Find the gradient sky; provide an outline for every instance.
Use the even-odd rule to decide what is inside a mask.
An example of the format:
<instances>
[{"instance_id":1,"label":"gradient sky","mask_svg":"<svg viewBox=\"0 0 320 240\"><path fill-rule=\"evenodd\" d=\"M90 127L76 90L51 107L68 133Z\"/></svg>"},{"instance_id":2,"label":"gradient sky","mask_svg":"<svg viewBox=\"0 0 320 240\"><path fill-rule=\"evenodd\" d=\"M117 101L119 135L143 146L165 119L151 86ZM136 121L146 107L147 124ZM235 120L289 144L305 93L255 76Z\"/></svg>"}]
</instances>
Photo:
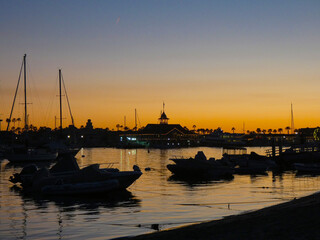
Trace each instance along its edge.
<instances>
[{"instance_id":1,"label":"gradient sky","mask_svg":"<svg viewBox=\"0 0 320 240\"><path fill-rule=\"evenodd\" d=\"M92 119L94 127L115 129L116 124L123 124L125 115L129 128L134 126L134 110L136 107L142 127L148 123L156 123L164 100L170 123L179 123L190 128L195 124L199 128L221 128L229 132L233 126L241 133L244 121L247 130L290 127L290 103L294 106L295 128L320 126L320 1L171 1L82 1L78 0L58 1L1 1L0 3L0 115L5 120L9 115L23 55L27 54L28 67L30 123L39 126L54 126L54 116L58 116L58 68L62 69L76 126L85 125L87 118ZM22 117L23 106L18 104L12 117ZM71 123L64 107L65 124ZM23 103L22 93L17 102Z\"/></svg>"}]
</instances>

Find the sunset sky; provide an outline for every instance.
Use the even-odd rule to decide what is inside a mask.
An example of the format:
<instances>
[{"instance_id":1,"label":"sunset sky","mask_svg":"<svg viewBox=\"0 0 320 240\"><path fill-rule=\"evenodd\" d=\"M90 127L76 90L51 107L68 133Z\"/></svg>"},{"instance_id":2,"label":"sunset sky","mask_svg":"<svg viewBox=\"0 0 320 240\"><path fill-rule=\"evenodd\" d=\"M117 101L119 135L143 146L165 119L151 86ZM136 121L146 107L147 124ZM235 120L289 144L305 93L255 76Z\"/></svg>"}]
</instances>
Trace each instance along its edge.
<instances>
[{"instance_id":1,"label":"sunset sky","mask_svg":"<svg viewBox=\"0 0 320 240\"><path fill-rule=\"evenodd\" d=\"M134 127L134 111L136 107L141 126L151 123L156 123L164 101L166 114L170 118L169 123L179 123L183 126L214 129L218 127L230 132L233 126L237 132L242 132L244 122L246 130L290 127L290 106L293 102L295 128L320 126L320 1L210 1L120 1L84 1L78 0L58 1L2 1L0 3L0 118L4 119L9 116L23 55L27 53L29 106L30 121L33 125L54 127L54 117L58 115L58 68L62 70L76 126L84 125L89 117L95 127L116 129L116 124L123 124L125 115L128 127ZM13 117L23 117L23 98L21 88ZM72 123L64 106L64 125Z\"/></svg>"}]
</instances>

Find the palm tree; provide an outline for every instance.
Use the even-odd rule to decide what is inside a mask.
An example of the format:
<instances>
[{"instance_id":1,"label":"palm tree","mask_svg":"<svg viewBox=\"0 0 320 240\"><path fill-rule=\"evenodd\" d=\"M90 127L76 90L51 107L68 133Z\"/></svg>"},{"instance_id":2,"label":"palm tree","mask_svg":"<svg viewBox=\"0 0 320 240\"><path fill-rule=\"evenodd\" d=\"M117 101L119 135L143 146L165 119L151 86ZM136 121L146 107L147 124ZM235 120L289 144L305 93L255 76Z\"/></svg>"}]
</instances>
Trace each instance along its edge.
<instances>
[{"instance_id":1,"label":"palm tree","mask_svg":"<svg viewBox=\"0 0 320 240\"><path fill-rule=\"evenodd\" d=\"M9 118L6 119L7 124L7 128L8 128L11 121L11 119Z\"/></svg>"},{"instance_id":2,"label":"palm tree","mask_svg":"<svg viewBox=\"0 0 320 240\"><path fill-rule=\"evenodd\" d=\"M283 130L282 128L279 128L278 131L281 135Z\"/></svg>"},{"instance_id":3,"label":"palm tree","mask_svg":"<svg viewBox=\"0 0 320 240\"><path fill-rule=\"evenodd\" d=\"M275 130L274 128L273 133L276 134L277 132L276 128Z\"/></svg>"},{"instance_id":4,"label":"palm tree","mask_svg":"<svg viewBox=\"0 0 320 240\"><path fill-rule=\"evenodd\" d=\"M256 131L259 135L261 133L261 129L259 128L257 128Z\"/></svg>"},{"instance_id":5,"label":"palm tree","mask_svg":"<svg viewBox=\"0 0 320 240\"><path fill-rule=\"evenodd\" d=\"M288 126L284 129L287 130L287 133L288 135L291 128Z\"/></svg>"},{"instance_id":6,"label":"palm tree","mask_svg":"<svg viewBox=\"0 0 320 240\"><path fill-rule=\"evenodd\" d=\"M12 121L14 125L15 128L15 126L16 118L13 118Z\"/></svg>"},{"instance_id":7,"label":"palm tree","mask_svg":"<svg viewBox=\"0 0 320 240\"><path fill-rule=\"evenodd\" d=\"M231 129L234 135L235 127L231 127L233 128Z\"/></svg>"},{"instance_id":8,"label":"palm tree","mask_svg":"<svg viewBox=\"0 0 320 240\"><path fill-rule=\"evenodd\" d=\"M193 128L195 132L196 130L196 125L193 125Z\"/></svg>"},{"instance_id":9,"label":"palm tree","mask_svg":"<svg viewBox=\"0 0 320 240\"><path fill-rule=\"evenodd\" d=\"M118 124L116 125L117 131L119 131L120 125L121 124Z\"/></svg>"},{"instance_id":10,"label":"palm tree","mask_svg":"<svg viewBox=\"0 0 320 240\"><path fill-rule=\"evenodd\" d=\"M18 123L18 127L20 127L21 118L17 118L16 120Z\"/></svg>"},{"instance_id":11,"label":"palm tree","mask_svg":"<svg viewBox=\"0 0 320 240\"><path fill-rule=\"evenodd\" d=\"M272 129L268 129L268 133L271 134L272 133Z\"/></svg>"},{"instance_id":12,"label":"palm tree","mask_svg":"<svg viewBox=\"0 0 320 240\"><path fill-rule=\"evenodd\" d=\"M19 127L17 127L16 130L20 135L21 132L21 128Z\"/></svg>"},{"instance_id":13,"label":"palm tree","mask_svg":"<svg viewBox=\"0 0 320 240\"><path fill-rule=\"evenodd\" d=\"M263 134L266 134L267 131L268 130L264 129L262 130Z\"/></svg>"}]
</instances>

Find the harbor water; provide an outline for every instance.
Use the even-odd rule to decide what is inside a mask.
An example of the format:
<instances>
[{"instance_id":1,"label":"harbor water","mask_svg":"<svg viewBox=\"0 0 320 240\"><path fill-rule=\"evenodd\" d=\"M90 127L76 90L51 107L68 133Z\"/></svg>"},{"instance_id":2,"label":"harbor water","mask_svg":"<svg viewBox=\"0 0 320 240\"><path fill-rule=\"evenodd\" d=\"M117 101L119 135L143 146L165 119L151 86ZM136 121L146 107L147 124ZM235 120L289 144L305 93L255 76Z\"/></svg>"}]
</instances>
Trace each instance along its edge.
<instances>
[{"instance_id":1,"label":"harbor water","mask_svg":"<svg viewBox=\"0 0 320 240\"><path fill-rule=\"evenodd\" d=\"M154 149L126 149L104 148L83 149L76 155L80 168L96 163L100 164L101 168L113 166L122 170L132 170L133 165L138 165L144 174L123 193L97 197L88 196L84 197L45 197L23 194L17 189L8 180L11 175L21 171L23 166L10 164L7 160L0 160L0 239L109 239L126 236L131 236L208 220L220 219L226 216L254 210L287 201L319 191L320 187L320 176L297 176L294 172L274 173L270 172L266 175L253 176L247 175L234 175L234 179L228 180L193 182L183 181L172 178L171 173L165 166L171 162L169 158L176 156L193 157L198 151L202 151L209 157L222 158L222 148L212 148L200 147L198 148L170 149L166 150ZM248 148L248 153L253 151L264 155L266 148Z\"/></svg>"}]
</instances>

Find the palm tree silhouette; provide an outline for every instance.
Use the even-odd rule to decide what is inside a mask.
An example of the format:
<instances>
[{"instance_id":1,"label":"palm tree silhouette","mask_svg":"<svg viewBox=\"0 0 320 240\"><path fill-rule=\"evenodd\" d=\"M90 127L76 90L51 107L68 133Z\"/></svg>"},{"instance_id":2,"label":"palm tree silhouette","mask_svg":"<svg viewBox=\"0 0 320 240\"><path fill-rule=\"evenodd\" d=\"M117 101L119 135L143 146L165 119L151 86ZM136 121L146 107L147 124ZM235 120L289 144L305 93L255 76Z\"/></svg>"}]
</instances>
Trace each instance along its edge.
<instances>
[{"instance_id":1,"label":"palm tree silhouette","mask_svg":"<svg viewBox=\"0 0 320 240\"><path fill-rule=\"evenodd\" d=\"M268 133L271 134L272 133L272 129L268 129Z\"/></svg>"},{"instance_id":2,"label":"palm tree silhouette","mask_svg":"<svg viewBox=\"0 0 320 240\"><path fill-rule=\"evenodd\" d=\"M261 133L261 129L259 128L257 128L256 131L259 135Z\"/></svg>"},{"instance_id":3,"label":"palm tree silhouette","mask_svg":"<svg viewBox=\"0 0 320 240\"><path fill-rule=\"evenodd\" d=\"M11 121L13 122L15 128L16 118L13 118Z\"/></svg>"},{"instance_id":4,"label":"palm tree silhouette","mask_svg":"<svg viewBox=\"0 0 320 240\"><path fill-rule=\"evenodd\" d=\"M288 135L291 128L288 126L284 129L287 130L287 133Z\"/></svg>"},{"instance_id":5,"label":"palm tree silhouette","mask_svg":"<svg viewBox=\"0 0 320 240\"><path fill-rule=\"evenodd\" d=\"M231 127L233 128L231 129L234 135L235 127Z\"/></svg>"},{"instance_id":6,"label":"palm tree silhouette","mask_svg":"<svg viewBox=\"0 0 320 240\"><path fill-rule=\"evenodd\" d=\"M282 128L279 128L278 131L281 135L283 130Z\"/></svg>"},{"instance_id":7,"label":"palm tree silhouette","mask_svg":"<svg viewBox=\"0 0 320 240\"><path fill-rule=\"evenodd\" d=\"M18 127L20 127L21 118L17 118L16 120L18 123Z\"/></svg>"}]
</instances>

